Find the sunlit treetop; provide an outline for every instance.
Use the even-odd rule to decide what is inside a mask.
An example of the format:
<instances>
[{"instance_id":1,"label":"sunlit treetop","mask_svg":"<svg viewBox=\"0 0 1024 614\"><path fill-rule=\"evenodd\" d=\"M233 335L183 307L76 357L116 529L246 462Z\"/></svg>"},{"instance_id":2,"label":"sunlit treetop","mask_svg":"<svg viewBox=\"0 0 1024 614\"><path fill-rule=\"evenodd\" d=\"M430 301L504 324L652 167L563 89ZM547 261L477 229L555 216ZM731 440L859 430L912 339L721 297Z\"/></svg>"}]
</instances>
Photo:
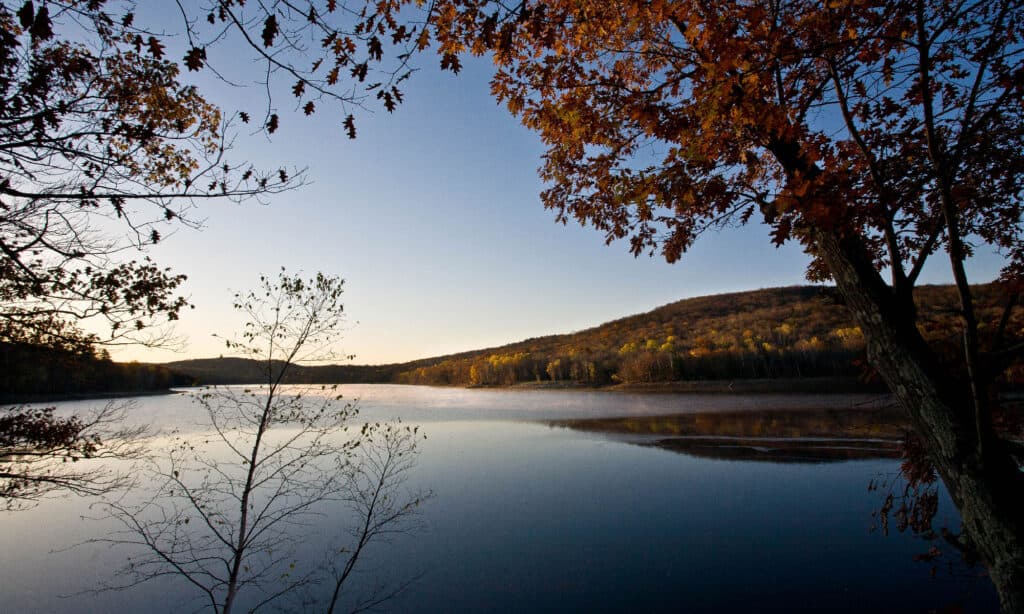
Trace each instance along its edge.
<instances>
[{"instance_id":1,"label":"sunlit treetop","mask_svg":"<svg viewBox=\"0 0 1024 614\"><path fill-rule=\"evenodd\" d=\"M658 249L674 262L705 229L745 222L758 213L771 226L776 243L793 238L809 244L808 228L827 228L864 235L879 267L893 265L894 284L913 285L927 256L948 243L947 225L957 225L952 236L995 245L1008 255L1007 275L1018 276L1024 257L1020 238L1024 72L1021 23L1024 15L1020 1L973 1L769 0L745 2L524 2L513 5L469 0L439 3L435 24L442 53L492 53L498 68L491 89L548 145L541 174L549 184L542 196L547 207L604 231L608 241L628 237L636 254ZM817 261L810 274L826 275Z\"/></svg>"}]
</instances>

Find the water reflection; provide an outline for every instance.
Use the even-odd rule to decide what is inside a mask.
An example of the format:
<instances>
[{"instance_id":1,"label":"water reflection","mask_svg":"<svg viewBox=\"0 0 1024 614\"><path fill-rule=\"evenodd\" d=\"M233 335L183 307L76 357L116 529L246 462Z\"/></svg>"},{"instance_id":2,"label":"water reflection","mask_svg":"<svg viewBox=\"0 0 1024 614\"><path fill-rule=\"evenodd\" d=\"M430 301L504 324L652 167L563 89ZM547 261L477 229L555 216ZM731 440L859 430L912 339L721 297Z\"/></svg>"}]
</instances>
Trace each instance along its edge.
<instances>
[{"instance_id":1,"label":"water reflection","mask_svg":"<svg viewBox=\"0 0 1024 614\"><path fill-rule=\"evenodd\" d=\"M840 410L781 410L704 412L655 416L554 420L549 425L601 435L639 445L655 447L698 458L755 461L779 464L831 462L878 459L902 459L899 470L869 481L868 492L881 494L878 507L872 514L876 528L887 534L891 522L901 532L926 541L928 550L915 553L912 559L930 564L933 577L943 562L950 575L976 574L975 562L984 562L1000 596L1004 613L1024 611L1020 578L1024 578L1024 554L1019 546L1024 540L1023 520L1013 512L1020 489L1011 487L1022 479L1020 463L1001 474L986 467L967 453L942 467L932 464L932 456L917 437L903 411L894 407L862 408L853 407ZM952 501L943 505L965 519L962 527L958 517L939 518L939 503L948 489L940 487L939 477L952 493ZM1002 432L1007 441L1015 442L1014 433ZM998 534L1000 539L992 541L991 534Z\"/></svg>"},{"instance_id":2,"label":"water reflection","mask_svg":"<svg viewBox=\"0 0 1024 614\"><path fill-rule=\"evenodd\" d=\"M816 463L901 457L901 440L909 425L902 412L892 407L869 408L776 410L752 411L722 411L653 416L558 420L548 424L585 432L600 433L636 444L653 446L696 457L729 460L743 460L782 463Z\"/></svg>"},{"instance_id":3,"label":"water reflection","mask_svg":"<svg viewBox=\"0 0 1024 614\"><path fill-rule=\"evenodd\" d=\"M361 397L362 419L376 421L400 415L428 431L408 489L434 491L435 497L420 516L426 530L366 555L364 573L351 575L351 595L373 595L381 582L422 578L381 608L388 612L523 612L546 611L626 612L934 612L954 603L969 612L994 612L999 604L989 579L931 571L933 563L913 560L929 546L911 534L870 532L881 497L865 490L872 478L900 471L890 449L901 433L899 415L845 396L799 398L790 406L783 397L581 394L363 386L343 388L347 397ZM109 524L78 520L89 512L85 499L47 502L29 515L0 515L0 587L6 612L174 612L194 609L193 589L179 577L167 577L129 591L59 598L97 587L126 562L123 551L104 548L66 550L68 545L109 532ZM324 548L340 542L354 517L329 515L315 517L301 532L314 538L296 544L294 555L303 571L323 564ZM136 418L195 434L196 412L182 396L140 399ZM796 449L857 449L849 463L801 457L799 462L735 462L738 448L768 450L757 459L792 461ZM960 519L944 488L939 487L939 524L957 530ZM328 586L315 585L313 598L330 597ZM678 447L695 440L700 449Z\"/></svg>"}]
</instances>

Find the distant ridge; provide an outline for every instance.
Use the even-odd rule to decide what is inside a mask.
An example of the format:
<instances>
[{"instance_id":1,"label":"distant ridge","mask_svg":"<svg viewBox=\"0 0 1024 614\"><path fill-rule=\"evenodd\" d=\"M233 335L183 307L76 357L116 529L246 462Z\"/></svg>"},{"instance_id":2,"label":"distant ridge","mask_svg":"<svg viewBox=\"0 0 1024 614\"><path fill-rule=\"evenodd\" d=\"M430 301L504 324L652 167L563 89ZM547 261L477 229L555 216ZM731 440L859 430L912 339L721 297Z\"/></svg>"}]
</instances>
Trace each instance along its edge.
<instances>
[{"instance_id":1,"label":"distant ridge","mask_svg":"<svg viewBox=\"0 0 1024 614\"><path fill-rule=\"evenodd\" d=\"M870 378L871 372L865 365L863 339L834 288L826 286L790 286L681 299L644 313L628 316L577 332L538 337L499 346L386 365L334 365L296 368L290 381L308 383L402 383L467 386L568 385L652 384L678 381L816 378ZM207 384L256 383L260 381L260 364L247 359L223 357L166 363L166 367ZM955 336L955 294L950 286L920 286L915 293L921 308L921 327L929 341L942 345ZM982 285L978 290L980 320L999 318L993 289Z\"/></svg>"}]
</instances>

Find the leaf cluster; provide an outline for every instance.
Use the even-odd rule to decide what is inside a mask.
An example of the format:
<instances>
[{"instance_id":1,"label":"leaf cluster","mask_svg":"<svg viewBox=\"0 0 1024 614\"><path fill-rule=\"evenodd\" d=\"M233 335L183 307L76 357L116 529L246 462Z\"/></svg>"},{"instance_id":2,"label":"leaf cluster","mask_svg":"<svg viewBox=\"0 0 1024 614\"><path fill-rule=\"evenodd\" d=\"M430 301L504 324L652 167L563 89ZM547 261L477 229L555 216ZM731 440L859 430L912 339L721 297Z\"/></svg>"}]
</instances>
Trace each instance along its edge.
<instances>
[{"instance_id":1,"label":"leaf cluster","mask_svg":"<svg viewBox=\"0 0 1024 614\"><path fill-rule=\"evenodd\" d=\"M1022 94L1022 8L1018 0L982 1L912 0L811 2L766 0L754 2L651 2L647 3L525 2L511 6L485 1L440 4L435 22L440 53L491 53L497 66L491 90L548 145L540 175L548 184L542 199L563 221L574 219L604 232L607 240L628 239L635 254L658 250L670 261L678 259L701 233L759 216L773 228L776 243L794 238L813 248L809 229L834 229L864 237L878 268L890 267L899 284L912 286L926 258L947 243L946 226L955 220L954 236L974 237L1008 254L1007 276L1019 267L1024 120L1019 102ZM819 261L809 272L816 278L826 275Z\"/></svg>"},{"instance_id":2,"label":"leaf cluster","mask_svg":"<svg viewBox=\"0 0 1024 614\"><path fill-rule=\"evenodd\" d=\"M131 13L107 12L106 2L47 2L37 6L30 1L0 4L0 280L0 334L5 340L62 343L163 343L168 340L162 332L147 334L148 329L176 319L188 301L176 294L185 278L156 266L146 258L125 260L123 253L158 242L164 233L162 225L177 219L191 225L186 214L196 199L250 197L290 188L295 182L245 166L236 168L226 161L228 124L219 109L181 79L179 64L166 58L160 38L132 25ZM79 322L99 319L110 332L109 337L81 333Z\"/></svg>"},{"instance_id":3,"label":"leaf cluster","mask_svg":"<svg viewBox=\"0 0 1024 614\"><path fill-rule=\"evenodd\" d=\"M161 16L131 4L98 0L5 0L0 6L0 273L0 326L5 336L59 337L82 344L131 342L158 345L171 342L159 325L175 320L188 303L177 294L184 279L143 260L124 261L123 254L161 241L171 222L198 227L193 211L200 201L262 199L305 183L301 169L260 169L231 154L238 123L257 123L265 134L277 132L283 119L275 103L279 83L287 82L298 109L310 116L322 102L338 108L343 132L355 138L355 112L374 99L390 113L404 100L400 85L411 76L410 55L420 44L422 28L397 14L405 2L340 4L334 0L262 3L220 0L197 4L181 3ZM190 81L189 73L203 70L231 86L253 82L261 86L264 109L222 110ZM99 320L111 330L110 337L88 335L73 327L85 320ZM231 59L246 54L265 70L234 75Z\"/></svg>"}]
</instances>

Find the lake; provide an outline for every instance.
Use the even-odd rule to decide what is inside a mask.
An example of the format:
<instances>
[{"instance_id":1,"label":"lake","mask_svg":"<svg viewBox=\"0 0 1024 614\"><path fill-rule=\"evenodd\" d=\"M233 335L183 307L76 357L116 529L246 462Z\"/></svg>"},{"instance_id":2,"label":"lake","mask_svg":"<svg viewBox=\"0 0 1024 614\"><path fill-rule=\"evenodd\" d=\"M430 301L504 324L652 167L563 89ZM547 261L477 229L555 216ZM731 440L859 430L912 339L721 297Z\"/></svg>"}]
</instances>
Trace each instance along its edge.
<instances>
[{"instance_id":1,"label":"lake","mask_svg":"<svg viewBox=\"0 0 1024 614\"><path fill-rule=\"evenodd\" d=\"M894 529L883 535L873 514L882 506L882 494L867 488L872 481L897 474L901 420L878 396L636 394L598 391L473 390L381 385L342 385L345 398L359 398L360 421L403 420L427 433L407 487L432 491L415 529L369 551L350 588L354 598L386 582L409 586L378 609L390 612L547 612L560 611L723 612L918 612L960 607L969 612L998 612L998 599L982 568L966 566L949 547L935 560L919 560L932 543ZM203 605L190 585L172 575L125 591L94 593L131 555L126 549L95 544L72 547L112 529L85 497L51 499L30 510L0 514L0 609L9 612L189 612ZM130 420L196 435L198 412L186 395L135 398ZM347 519L323 516L295 529L302 564L322 559L323 545ZM957 511L941 489L936 527L958 528ZM61 403L59 411L80 411L102 402ZM282 609L299 609L299 602L280 602Z\"/></svg>"}]
</instances>

